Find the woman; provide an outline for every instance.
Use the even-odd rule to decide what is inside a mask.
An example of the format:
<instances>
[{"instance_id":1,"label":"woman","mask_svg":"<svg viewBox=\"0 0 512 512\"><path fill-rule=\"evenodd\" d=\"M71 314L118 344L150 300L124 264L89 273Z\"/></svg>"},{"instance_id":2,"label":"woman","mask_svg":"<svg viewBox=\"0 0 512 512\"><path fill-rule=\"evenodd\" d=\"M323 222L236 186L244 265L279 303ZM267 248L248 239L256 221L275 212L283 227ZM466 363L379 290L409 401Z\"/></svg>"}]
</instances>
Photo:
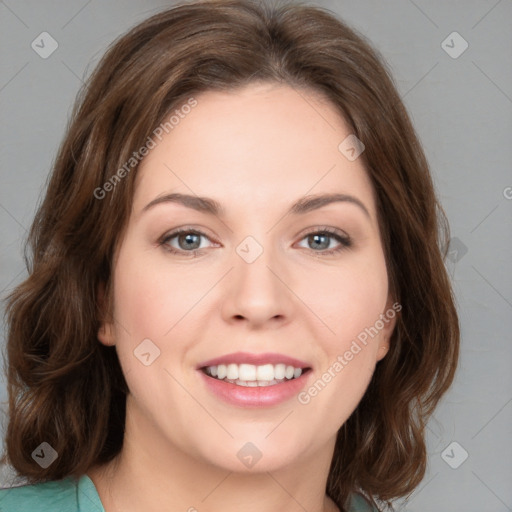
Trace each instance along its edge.
<instances>
[{"instance_id":1,"label":"woman","mask_svg":"<svg viewBox=\"0 0 512 512\"><path fill-rule=\"evenodd\" d=\"M4 459L30 484L0 491L1 510L102 510L107 512L145 510L273 510L343 511L378 510L414 490L424 476L426 461L424 431L427 419L454 379L459 347L459 327L451 288L443 263L448 233L446 218L436 198L424 153L383 61L362 37L323 9L291 3L272 7L245 0L221 0L183 4L156 15L130 30L108 50L80 96L28 239L33 253L28 278L9 296L7 342L9 413Z\"/></svg>"}]
</instances>

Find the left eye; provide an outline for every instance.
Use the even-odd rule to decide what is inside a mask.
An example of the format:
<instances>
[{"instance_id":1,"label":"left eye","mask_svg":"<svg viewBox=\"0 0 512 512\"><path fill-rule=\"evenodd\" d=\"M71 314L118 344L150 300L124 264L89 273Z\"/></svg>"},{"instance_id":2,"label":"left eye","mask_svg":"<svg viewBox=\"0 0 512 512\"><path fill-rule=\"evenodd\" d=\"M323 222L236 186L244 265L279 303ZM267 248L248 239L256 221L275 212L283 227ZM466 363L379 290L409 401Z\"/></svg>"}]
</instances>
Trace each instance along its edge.
<instances>
[{"instance_id":1,"label":"left eye","mask_svg":"<svg viewBox=\"0 0 512 512\"><path fill-rule=\"evenodd\" d=\"M311 245L316 248L327 254L339 251L340 250L351 245L349 238L336 233L325 231L319 231L306 234L302 240L307 240L308 244L308 248L312 248ZM338 243L338 247L330 247L332 239ZM314 250L315 253L320 251Z\"/></svg>"}]
</instances>

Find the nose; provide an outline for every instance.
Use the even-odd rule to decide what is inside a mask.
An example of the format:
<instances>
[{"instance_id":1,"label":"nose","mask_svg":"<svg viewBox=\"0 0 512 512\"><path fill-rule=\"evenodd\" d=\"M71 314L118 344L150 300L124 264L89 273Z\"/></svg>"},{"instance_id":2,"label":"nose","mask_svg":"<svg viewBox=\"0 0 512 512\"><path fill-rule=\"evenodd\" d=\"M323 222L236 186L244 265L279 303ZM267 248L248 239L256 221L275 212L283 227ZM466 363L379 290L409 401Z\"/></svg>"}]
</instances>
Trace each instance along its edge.
<instances>
[{"instance_id":1,"label":"nose","mask_svg":"<svg viewBox=\"0 0 512 512\"><path fill-rule=\"evenodd\" d=\"M254 260L250 263L238 254L234 253L233 268L226 280L222 305L222 313L224 320L230 323L240 323L245 322L250 329L263 327L267 324L274 327L280 326L290 321L292 317L295 296L287 283L291 280L290 273L286 271L282 263L269 248L264 248L263 252Z\"/></svg>"}]
</instances>

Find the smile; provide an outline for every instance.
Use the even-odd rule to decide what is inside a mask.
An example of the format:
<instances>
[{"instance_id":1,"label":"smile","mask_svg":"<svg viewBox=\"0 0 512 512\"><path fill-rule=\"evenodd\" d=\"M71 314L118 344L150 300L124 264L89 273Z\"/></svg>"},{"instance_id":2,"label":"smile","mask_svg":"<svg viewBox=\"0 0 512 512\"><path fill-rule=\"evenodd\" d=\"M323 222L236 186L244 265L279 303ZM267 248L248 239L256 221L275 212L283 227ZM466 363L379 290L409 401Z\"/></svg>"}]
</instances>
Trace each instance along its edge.
<instances>
[{"instance_id":1,"label":"smile","mask_svg":"<svg viewBox=\"0 0 512 512\"><path fill-rule=\"evenodd\" d=\"M208 366L202 369L205 374L218 380L245 387L264 387L276 385L283 382L299 378L305 369L282 363L276 364L252 365L254 364L235 364L233 363Z\"/></svg>"}]
</instances>

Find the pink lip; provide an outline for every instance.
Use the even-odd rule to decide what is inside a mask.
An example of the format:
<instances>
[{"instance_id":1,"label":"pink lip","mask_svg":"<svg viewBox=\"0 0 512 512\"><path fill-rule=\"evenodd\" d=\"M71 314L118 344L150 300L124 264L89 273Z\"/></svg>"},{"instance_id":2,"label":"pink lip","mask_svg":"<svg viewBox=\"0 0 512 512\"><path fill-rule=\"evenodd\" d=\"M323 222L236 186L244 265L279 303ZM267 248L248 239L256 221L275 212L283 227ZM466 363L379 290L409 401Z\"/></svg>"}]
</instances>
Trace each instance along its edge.
<instances>
[{"instance_id":1,"label":"pink lip","mask_svg":"<svg viewBox=\"0 0 512 512\"><path fill-rule=\"evenodd\" d=\"M198 371L209 391L217 397L231 405L242 407L266 407L277 405L290 399L298 394L305 386L313 372L309 370L298 378L294 379L270 386L262 387L245 387L216 379L205 374L202 370ZM209 364L206 366L213 366Z\"/></svg>"},{"instance_id":2,"label":"pink lip","mask_svg":"<svg viewBox=\"0 0 512 512\"><path fill-rule=\"evenodd\" d=\"M280 363L292 366L296 368L307 368L311 367L305 362L282 354L274 353L253 354L244 352L237 352L222 356L203 362L198 365L197 369L203 368L209 366L216 366L222 364L243 364L243 363L256 365L273 364L280 364Z\"/></svg>"}]
</instances>

